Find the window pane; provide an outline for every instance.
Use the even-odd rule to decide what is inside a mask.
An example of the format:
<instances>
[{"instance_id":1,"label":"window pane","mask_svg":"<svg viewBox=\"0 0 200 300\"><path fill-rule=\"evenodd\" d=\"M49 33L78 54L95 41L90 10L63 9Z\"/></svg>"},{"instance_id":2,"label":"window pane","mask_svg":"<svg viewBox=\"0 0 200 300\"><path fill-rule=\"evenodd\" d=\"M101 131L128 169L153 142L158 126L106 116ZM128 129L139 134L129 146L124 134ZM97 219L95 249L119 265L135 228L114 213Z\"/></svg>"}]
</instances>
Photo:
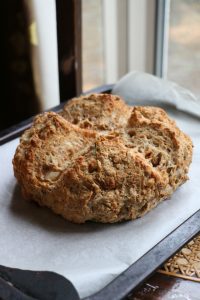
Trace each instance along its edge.
<instances>
[{"instance_id":1,"label":"window pane","mask_svg":"<svg viewBox=\"0 0 200 300\"><path fill-rule=\"evenodd\" d=\"M200 0L171 0L170 5L170 13L169 36L168 63L168 79L172 80L189 89L195 93L200 100Z\"/></svg>"},{"instance_id":2,"label":"window pane","mask_svg":"<svg viewBox=\"0 0 200 300\"><path fill-rule=\"evenodd\" d=\"M105 68L103 48L103 39L102 4L102 0L82 0L82 59L83 79L82 77L83 83L83 91L86 91L90 89L101 85L105 83L104 73L105 74L104 68Z\"/></svg>"}]
</instances>

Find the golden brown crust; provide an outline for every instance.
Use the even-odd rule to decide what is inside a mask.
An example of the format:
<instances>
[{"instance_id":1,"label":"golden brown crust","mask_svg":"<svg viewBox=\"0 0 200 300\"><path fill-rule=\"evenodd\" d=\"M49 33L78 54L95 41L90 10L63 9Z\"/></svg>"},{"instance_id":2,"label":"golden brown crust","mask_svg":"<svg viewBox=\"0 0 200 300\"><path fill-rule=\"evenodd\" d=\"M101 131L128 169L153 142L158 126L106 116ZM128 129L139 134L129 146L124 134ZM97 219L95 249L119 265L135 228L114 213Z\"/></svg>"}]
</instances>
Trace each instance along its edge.
<instances>
[{"instance_id":1,"label":"golden brown crust","mask_svg":"<svg viewBox=\"0 0 200 300\"><path fill-rule=\"evenodd\" d=\"M112 223L124 220L134 219L143 215L164 199L170 196L187 178L188 169L192 158L192 143L189 137L183 133L162 109L154 107L129 107L117 96L95 94L74 99L67 103L61 115L51 112L36 117L33 126L23 134L13 160L14 172L22 189L25 198L33 200L40 204L48 207L68 220L79 223L89 220Z\"/></svg>"},{"instance_id":2,"label":"golden brown crust","mask_svg":"<svg viewBox=\"0 0 200 300\"><path fill-rule=\"evenodd\" d=\"M109 94L92 94L87 96L82 96L78 98L74 98L65 105L61 115L70 122L82 128L104 131L109 131L120 127L124 127L130 114L130 109L124 102L120 97Z\"/></svg>"}]
</instances>

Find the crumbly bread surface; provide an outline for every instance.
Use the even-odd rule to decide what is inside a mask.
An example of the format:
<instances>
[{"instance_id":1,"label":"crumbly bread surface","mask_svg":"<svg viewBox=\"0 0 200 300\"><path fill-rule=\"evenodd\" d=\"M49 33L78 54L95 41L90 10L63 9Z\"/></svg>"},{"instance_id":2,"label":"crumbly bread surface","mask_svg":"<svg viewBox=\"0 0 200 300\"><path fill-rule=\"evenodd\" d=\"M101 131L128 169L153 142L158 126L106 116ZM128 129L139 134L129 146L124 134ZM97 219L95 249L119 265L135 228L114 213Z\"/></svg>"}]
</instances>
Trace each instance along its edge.
<instances>
[{"instance_id":1,"label":"crumbly bread surface","mask_svg":"<svg viewBox=\"0 0 200 300\"><path fill-rule=\"evenodd\" d=\"M120 128L126 126L127 120L130 115L130 109L120 97L108 94L92 94L88 96L82 96L78 98L74 98L65 105L63 110L61 114L65 119L81 128L85 128L94 130L101 131L101 134L105 133L105 134L109 131Z\"/></svg>"},{"instance_id":2,"label":"crumbly bread surface","mask_svg":"<svg viewBox=\"0 0 200 300\"><path fill-rule=\"evenodd\" d=\"M56 213L61 215L68 220L78 223L83 223L88 220L107 223L111 223L126 220L134 219L143 215L154 207L161 201L167 198L183 183L187 180L188 169L192 158L192 140L178 128L162 109L155 107L129 107L118 96L99 94L94 94L74 99L68 102L60 114L49 112L36 117L32 127L23 134L13 160L14 172L26 199L35 201L40 205L49 207Z\"/></svg>"}]
</instances>

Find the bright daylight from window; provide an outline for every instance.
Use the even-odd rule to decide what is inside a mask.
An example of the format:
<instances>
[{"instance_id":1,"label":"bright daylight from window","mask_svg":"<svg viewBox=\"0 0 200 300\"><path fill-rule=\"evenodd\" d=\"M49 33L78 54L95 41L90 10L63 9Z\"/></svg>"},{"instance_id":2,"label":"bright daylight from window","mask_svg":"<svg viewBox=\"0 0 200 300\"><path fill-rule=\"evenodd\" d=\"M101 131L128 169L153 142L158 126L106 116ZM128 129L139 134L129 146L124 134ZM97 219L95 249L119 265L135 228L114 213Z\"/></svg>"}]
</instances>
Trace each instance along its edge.
<instances>
[{"instance_id":1,"label":"bright daylight from window","mask_svg":"<svg viewBox=\"0 0 200 300\"><path fill-rule=\"evenodd\" d=\"M169 33L168 58L168 68L167 75L168 79L176 82L184 87L189 89L200 99L200 0L171 0L170 5Z\"/></svg>"},{"instance_id":2,"label":"bright daylight from window","mask_svg":"<svg viewBox=\"0 0 200 300\"><path fill-rule=\"evenodd\" d=\"M83 91L86 91L98 86L103 85L105 82L104 74L105 76L105 66L103 48L103 43L102 20L102 0L82 0L82 44L83 50L82 54L83 68Z\"/></svg>"}]
</instances>

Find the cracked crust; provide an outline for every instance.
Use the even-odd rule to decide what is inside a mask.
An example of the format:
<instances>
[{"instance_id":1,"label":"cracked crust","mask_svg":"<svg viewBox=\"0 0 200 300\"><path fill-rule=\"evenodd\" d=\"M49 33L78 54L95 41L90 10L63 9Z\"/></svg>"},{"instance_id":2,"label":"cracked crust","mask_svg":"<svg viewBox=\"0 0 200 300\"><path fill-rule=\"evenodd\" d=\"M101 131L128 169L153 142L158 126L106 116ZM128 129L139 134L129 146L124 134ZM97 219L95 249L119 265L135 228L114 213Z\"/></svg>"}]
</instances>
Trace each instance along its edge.
<instances>
[{"instance_id":1,"label":"cracked crust","mask_svg":"<svg viewBox=\"0 0 200 300\"><path fill-rule=\"evenodd\" d=\"M41 205L49 207L56 213L61 215L68 220L78 223L83 223L88 220L107 223L111 223L126 220L134 219L143 215L154 207L161 201L169 197L175 190L179 186L187 180L188 169L192 158L192 140L178 128L162 109L154 107L129 107L117 96L94 94L70 100L65 106L60 115L52 112L45 113L36 117L32 127L23 134L13 160L14 172L26 199L35 201Z\"/></svg>"},{"instance_id":2,"label":"cracked crust","mask_svg":"<svg viewBox=\"0 0 200 300\"><path fill-rule=\"evenodd\" d=\"M109 94L92 94L88 96L82 96L78 98L74 98L65 105L63 110L61 114L65 119L81 128L85 128L94 130L101 131L101 134L106 133L117 128L123 128L126 124L131 112L129 108L120 97Z\"/></svg>"}]
</instances>

